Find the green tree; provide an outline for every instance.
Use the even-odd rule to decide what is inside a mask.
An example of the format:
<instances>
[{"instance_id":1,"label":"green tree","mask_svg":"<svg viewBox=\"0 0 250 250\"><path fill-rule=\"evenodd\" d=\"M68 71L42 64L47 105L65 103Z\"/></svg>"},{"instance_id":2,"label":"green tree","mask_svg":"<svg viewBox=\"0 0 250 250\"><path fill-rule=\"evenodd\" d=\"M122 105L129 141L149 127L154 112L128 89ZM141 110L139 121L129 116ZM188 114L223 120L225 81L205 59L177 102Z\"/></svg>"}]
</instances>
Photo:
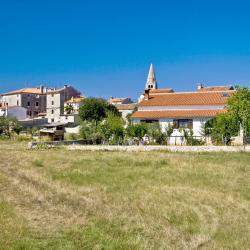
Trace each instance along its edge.
<instances>
[{"instance_id":1,"label":"green tree","mask_svg":"<svg viewBox=\"0 0 250 250\"><path fill-rule=\"evenodd\" d=\"M115 106L108 103L104 100L103 99L91 98L87 98L83 101L83 105L80 107L79 112L79 116L84 122L84 120L89 121L94 121L97 126L97 123L101 121L106 117L107 117L107 113L110 112L114 114L115 115L120 116L120 114L118 110Z\"/></svg>"},{"instance_id":2,"label":"green tree","mask_svg":"<svg viewBox=\"0 0 250 250\"><path fill-rule=\"evenodd\" d=\"M126 129L127 136L131 138L135 138L141 140L147 133L148 129L146 124L144 123L140 123L138 124L130 124Z\"/></svg>"},{"instance_id":3,"label":"green tree","mask_svg":"<svg viewBox=\"0 0 250 250\"><path fill-rule=\"evenodd\" d=\"M239 124L238 122L232 114L228 112L226 112L226 113L218 115L215 119L211 120L206 126L207 131L208 131L212 138L212 141L217 144L229 144L232 136L236 136L238 134L239 130Z\"/></svg>"},{"instance_id":4,"label":"green tree","mask_svg":"<svg viewBox=\"0 0 250 250\"><path fill-rule=\"evenodd\" d=\"M4 135L10 137L12 132L14 132L18 134L21 132L22 128L22 127L18 121L14 118L10 118L2 116L0 118L0 135Z\"/></svg>"},{"instance_id":5,"label":"green tree","mask_svg":"<svg viewBox=\"0 0 250 250\"><path fill-rule=\"evenodd\" d=\"M167 142L167 135L164 131L163 133L159 123L150 123L152 124L147 124L147 134L150 138L154 142L158 144L166 144Z\"/></svg>"},{"instance_id":6,"label":"green tree","mask_svg":"<svg viewBox=\"0 0 250 250\"><path fill-rule=\"evenodd\" d=\"M227 109L228 107L228 112L242 127L245 135L250 135L250 91L248 88L242 87L237 87L237 92L231 96L228 100L228 104Z\"/></svg>"},{"instance_id":7,"label":"green tree","mask_svg":"<svg viewBox=\"0 0 250 250\"><path fill-rule=\"evenodd\" d=\"M101 133L105 139L107 141L112 144L120 144L123 142L124 136L124 124L125 124L124 120L120 117L111 112L110 111L107 115L107 117L103 122L99 124L98 129Z\"/></svg>"},{"instance_id":8,"label":"green tree","mask_svg":"<svg viewBox=\"0 0 250 250\"><path fill-rule=\"evenodd\" d=\"M73 105L69 104L67 104L64 108L65 112L68 114L74 113L73 112L74 110Z\"/></svg>"}]
</instances>

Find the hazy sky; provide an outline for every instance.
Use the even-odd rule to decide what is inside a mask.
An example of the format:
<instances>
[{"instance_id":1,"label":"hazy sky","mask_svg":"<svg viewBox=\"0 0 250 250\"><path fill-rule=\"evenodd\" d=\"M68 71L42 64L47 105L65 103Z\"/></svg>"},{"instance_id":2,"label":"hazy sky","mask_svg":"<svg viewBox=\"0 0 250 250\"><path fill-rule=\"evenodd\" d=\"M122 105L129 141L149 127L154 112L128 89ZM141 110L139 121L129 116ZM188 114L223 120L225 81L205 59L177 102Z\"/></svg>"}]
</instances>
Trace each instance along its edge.
<instances>
[{"instance_id":1,"label":"hazy sky","mask_svg":"<svg viewBox=\"0 0 250 250\"><path fill-rule=\"evenodd\" d=\"M150 0L119 0L59 0L0 0L0 92L21 88L25 86L37 86L41 84L58 87L66 83L71 84L81 90L84 95L105 97L114 96L129 96L136 98L143 91L150 62L154 63L159 87L171 87L177 90L193 90L199 81L207 85L236 84L250 86L250 1L211 0L207 1L177 0Z\"/></svg>"}]
</instances>

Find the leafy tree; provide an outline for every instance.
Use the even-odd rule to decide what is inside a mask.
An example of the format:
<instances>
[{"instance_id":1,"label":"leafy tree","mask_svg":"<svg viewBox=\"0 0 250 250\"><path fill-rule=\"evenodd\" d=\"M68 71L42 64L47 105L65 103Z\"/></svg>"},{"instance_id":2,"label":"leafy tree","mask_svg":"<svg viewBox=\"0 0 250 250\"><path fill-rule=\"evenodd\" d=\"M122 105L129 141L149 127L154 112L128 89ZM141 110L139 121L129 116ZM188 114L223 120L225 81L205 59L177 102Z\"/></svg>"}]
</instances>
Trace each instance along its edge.
<instances>
[{"instance_id":1,"label":"leafy tree","mask_svg":"<svg viewBox=\"0 0 250 250\"><path fill-rule=\"evenodd\" d=\"M80 118L84 121L84 120L89 121L94 121L97 126L97 123L101 121L106 117L107 117L107 113L110 112L114 114L115 115L120 116L120 114L118 110L115 106L108 103L104 100L103 99L91 98L87 98L83 101L83 105L80 107L79 114Z\"/></svg>"},{"instance_id":2,"label":"leafy tree","mask_svg":"<svg viewBox=\"0 0 250 250\"><path fill-rule=\"evenodd\" d=\"M147 124L147 134L150 138L152 140L156 143L158 144L162 144L167 143L167 134L164 132L162 132L161 128L159 123L150 123L152 124Z\"/></svg>"},{"instance_id":3,"label":"leafy tree","mask_svg":"<svg viewBox=\"0 0 250 250\"><path fill-rule=\"evenodd\" d=\"M69 114L73 113L74 110L73 105L69 104L67 104L64 109L67 114Z\"/></svg>"},{"instance_id":4,"label":"leafy tree","mask_svg":"<svg viewBox=\"0 0 250 250\"><path fill-rule=\"evenodd\" d=\"M86 140L86 142L96 144L100 144L103 139L104 139L102 133L98 130L96 126L95 121L83 121L81 124L80 135L82 139Z\"/></svg>"},{"instance_id":5,"label":"leafy tree","mask_svg":"<svg viewBox=\"0 0 250 250\"><path fill-rule=\"evenodd\" d=\"M18 134L21 132L22 128L22 127L19 122L15 119L14 118L10 118L3 116L1 116L0 119L0 134L3 135L10 137L11 136L11 132L14 132Z\"/></svg>"},{"instance_id":6,"label":"leafy tree","mask_svg":"<svg viewBox=\"0 0 250 250\"><path fill-rule=\"evenodd\" d=\"M215 119L212 120L206 125L205 126L208 132L211 136L212 137L212 141L217 144L229 144L232 136L236 136L238 134L239 128L239 124L237 120L228 112L223 114L218 115Z\"/></svg>"},{"instance_id":7,"label":"leafy tree","mask_svg":"<svg viewBox=\"0 0 250 250\"><path fill-rule=\"evenodd\" d=\"M142 138L147 134L148 128L147 130L147 125L144 123L140 123L138 124L131 124L126 128L126 132L128 136L132 138L136 138L140 140L142 140Z\"/></svg>"},{"instance_id":8,"label":"leafy tree","mask_svg":"<svg viewBox=\"0 0 250 250\"><path fill-rule=\"evenodd\" d=\"M249 89L244 87L242 89L241 87L237 87L237 92L231 96L228 100L228 113L230 113L231 117L235 119L243 128L243 129L245 135L250 135L250 91Z\"/></svg>"},{"instance_id":9,"label":"leafy tree","mask_svg":"<svg viewBox=\"0 0 250 250\"><path fill-rule=\"evenodd\" d=\"M117 116L113 113L109 112L106 119L98 126L99 131L102 133L106 141L109 141L109 143L114 144L119 144L123 142L124 136L124 121L121 117Z\"/></svg>"},{"instance_id":10,"label":"leafy tree","mask_svg":"<svg viewBox=\"0 0 250 250\"><path fill-rule=\"evenodd\" d=\"M227 108L227 112L219 115L212 119L207 122L206 123L202 130L204 135L209 135L212 137L212 141L218 144L229 144L232 136L238 136L240 129L241 125L243 129L244 135L250 135L250 90L247 88L236 87L236 92L228 98Z\"/></svg>"}]
</instances>

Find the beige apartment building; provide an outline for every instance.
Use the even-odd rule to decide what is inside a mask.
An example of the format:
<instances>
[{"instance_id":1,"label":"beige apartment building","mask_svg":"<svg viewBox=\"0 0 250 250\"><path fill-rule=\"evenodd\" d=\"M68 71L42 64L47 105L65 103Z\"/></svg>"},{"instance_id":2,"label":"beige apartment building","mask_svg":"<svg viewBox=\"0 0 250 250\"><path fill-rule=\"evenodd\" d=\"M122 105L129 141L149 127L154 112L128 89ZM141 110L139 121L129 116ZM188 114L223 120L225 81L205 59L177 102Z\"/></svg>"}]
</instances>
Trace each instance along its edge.
<instances>
[{"instance_id":1,"label":"beige apartment building","mask_svg":"<svg viewBox=\"0 0 250 250\"><path fill-rule=\"evenodd\" d=\"M69 122L74 123L75 121L75 116L71 115L66 115L64 111L64 103L70 99L80 97L81 93L77 90L71 86L66 85L62 88L51 91L47 93L47 104L46 111L49 124L50 123L59 123L57 122L65 123Z\"/></svg>"},{"instance_id":2,"label":"beige apartment building","mask_svg":"<svg viewBox=\"0 0 250 250\"><path fill-rule=\"evenodd\" d=\"M46 111L46 103L47 99L46 96L48 92L52 90L41 86L37 88L26 88L20 89L6 93L0 95L1 96L0 101L0 107L21 107L26 108L27 112L27 117L30 118L38 117L40 113L45 113Z\"/></svg>"}]
</instances>

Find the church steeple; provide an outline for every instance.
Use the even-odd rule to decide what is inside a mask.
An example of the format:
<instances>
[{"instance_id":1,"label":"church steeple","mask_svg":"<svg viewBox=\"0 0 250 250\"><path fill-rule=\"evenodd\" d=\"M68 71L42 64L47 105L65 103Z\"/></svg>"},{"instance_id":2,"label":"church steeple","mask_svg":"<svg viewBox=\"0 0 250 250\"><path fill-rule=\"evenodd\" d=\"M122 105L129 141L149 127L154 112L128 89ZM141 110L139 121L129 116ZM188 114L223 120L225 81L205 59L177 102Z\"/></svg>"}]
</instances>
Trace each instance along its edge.
<instances>
[{"instance_id":1,"label":"church steeple","mask_svg":"<svg viewBox=\"0 0 250 250\"><path fill-rule=\"evenodd\" d=\"M157 89L157 85L154 69L153 64L151 63L148 76L147 81L145 88L146 89Z\"/></svg>"}]
</instances>

